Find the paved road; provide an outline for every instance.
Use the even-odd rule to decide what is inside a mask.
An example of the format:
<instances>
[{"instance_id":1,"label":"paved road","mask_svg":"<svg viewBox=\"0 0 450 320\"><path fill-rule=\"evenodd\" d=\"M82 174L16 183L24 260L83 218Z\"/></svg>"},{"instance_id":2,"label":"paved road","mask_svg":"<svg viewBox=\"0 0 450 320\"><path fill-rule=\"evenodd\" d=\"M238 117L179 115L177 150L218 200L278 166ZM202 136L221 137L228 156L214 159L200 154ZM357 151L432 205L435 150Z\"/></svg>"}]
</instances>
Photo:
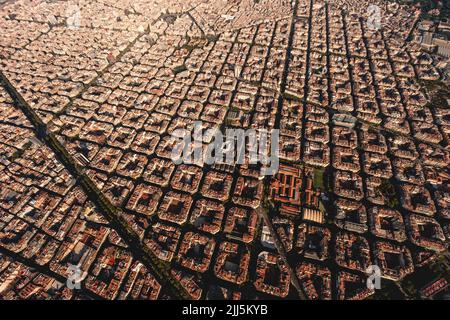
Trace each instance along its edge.
<instances>
[{"instance_id":1,"label":"paved road","mask_svg":"<svg viewBox=\"0 0 450 320\"><path fill-rule=\"evenodd\" d=\"M294 271L291 267L287 259L286 252L283 245L274 229L270 219L266 211L260 206L256 211L260 217L262 217L266 225L268 226L273 239L274 239L275 245L283 262L287 265L290 275L292 284L298 292L300 300L307 300L306 295L304 294L297 277Z\"/></svg>"}]
</instances>

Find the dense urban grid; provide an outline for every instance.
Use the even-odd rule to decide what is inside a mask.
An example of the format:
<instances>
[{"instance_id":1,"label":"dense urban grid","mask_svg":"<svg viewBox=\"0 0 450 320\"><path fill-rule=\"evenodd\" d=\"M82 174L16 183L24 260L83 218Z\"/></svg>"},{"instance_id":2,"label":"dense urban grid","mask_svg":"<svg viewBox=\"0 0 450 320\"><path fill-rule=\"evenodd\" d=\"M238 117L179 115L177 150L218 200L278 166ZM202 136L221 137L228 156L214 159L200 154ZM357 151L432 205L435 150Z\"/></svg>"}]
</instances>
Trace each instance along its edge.
<instances>
[{"instance_id":1,"label":"dense urban grid","mask_svg":"<svg viewBox=\"0 0 450 320\"><path fill-rule=\"evenodd\" d=\"M450 275L450 183L449 41L450 21L441 18L446 3L426 10L421 1L347 0L114 0L44 1L0 1L0 299L391 299L448 298ZM203 133L210 129L279 130L279 170L268 177L246 157L244 163L174 163L175 132L192 132L196 121L201 121ZM372 265L381 269L381 289L367 286L368 270ZM192 149L204 153L212 137L205 136L203 142L192 142Z\"/></svg>"}]
</instances>

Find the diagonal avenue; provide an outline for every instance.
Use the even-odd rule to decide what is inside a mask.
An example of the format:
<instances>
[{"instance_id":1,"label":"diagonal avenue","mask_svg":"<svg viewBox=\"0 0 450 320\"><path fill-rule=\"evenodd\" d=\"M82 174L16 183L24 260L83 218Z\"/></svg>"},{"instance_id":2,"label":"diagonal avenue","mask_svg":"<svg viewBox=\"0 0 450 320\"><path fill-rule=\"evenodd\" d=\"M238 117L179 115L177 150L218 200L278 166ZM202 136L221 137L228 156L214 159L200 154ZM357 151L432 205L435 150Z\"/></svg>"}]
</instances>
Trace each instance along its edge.
<instances>
[{"instance_id":1,"label":"diagonal avenue","mask_svg":"<svg viewBox=\"0 0 450 320\"><path fill-rule=\"evenodd\" d=\"M4 74L0 70L0 80L15 103L22 111L33 125L37 137L45 143L55 154L58 159L77 181L92 202L99 208L102 215L108 220L111 225L128 245L135 258L139 260L150 269L157 280L167 292L170 297L177 299L191 299L188 294L178 281L175 280L171 273L169 264L158 259L154 253L141 242L139 237L135 231L131 228L121 214L121 210L113 205L102 193L93 182L82 170L53 133L47 131L47 126L34 111L15 88Z\"/></svg>"}]
</instances>

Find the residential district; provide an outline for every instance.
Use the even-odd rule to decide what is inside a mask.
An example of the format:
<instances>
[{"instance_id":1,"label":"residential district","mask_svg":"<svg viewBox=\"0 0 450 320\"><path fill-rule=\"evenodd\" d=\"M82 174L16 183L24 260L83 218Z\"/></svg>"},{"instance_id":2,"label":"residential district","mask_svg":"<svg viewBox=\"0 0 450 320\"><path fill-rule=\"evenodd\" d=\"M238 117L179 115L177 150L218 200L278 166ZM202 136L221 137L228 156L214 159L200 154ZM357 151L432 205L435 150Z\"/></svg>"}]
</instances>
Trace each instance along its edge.
<instances>
[{"instance_id":1,"label":"residential district","mask_svg":"<svg viewBox=\"0 0 450 320\"><path fill-rule=\"evenodd\" d=\"M0 2L0 299L236 299L449 299L450 272L450 170L449 19L447 1L323 0L76 0L72 1L4 0ZM262 131L279 130L279 170L271 176L262 174L265 164L254 164L246 157L244 163L175 163L172 159L177 131L192 132L197 121L202 122L202 130L252 129ZM382 287L367 286L368 270L378 267ZM210 141L192 142L195 151L204 153Z\"/></svg>"}]
</instances>

